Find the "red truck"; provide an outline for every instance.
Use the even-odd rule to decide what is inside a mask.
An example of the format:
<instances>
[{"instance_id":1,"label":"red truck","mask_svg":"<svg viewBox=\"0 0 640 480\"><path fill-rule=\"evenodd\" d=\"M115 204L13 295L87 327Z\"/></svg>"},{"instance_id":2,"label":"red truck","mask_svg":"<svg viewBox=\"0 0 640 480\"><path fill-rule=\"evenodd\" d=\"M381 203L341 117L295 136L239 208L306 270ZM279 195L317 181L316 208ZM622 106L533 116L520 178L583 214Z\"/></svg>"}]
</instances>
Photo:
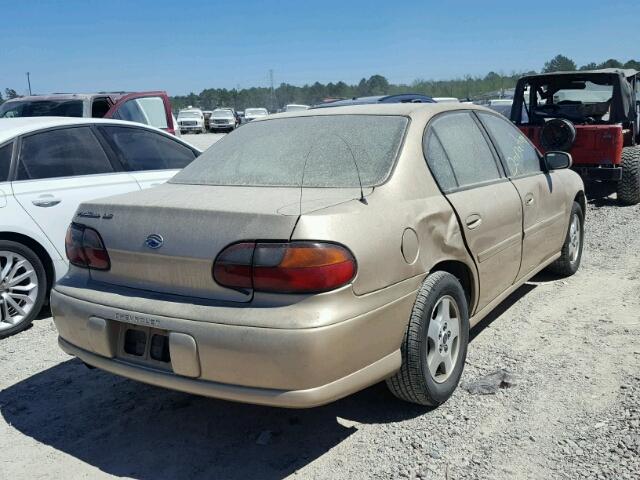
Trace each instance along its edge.
<instances>
[{"instance_id":1,"label":"red truck","mask_svg":"<svg viewBox=\"0 0 640 480\"><path fill-rule=\"evenodd\" d=\"M162 129L175 135L175 127L169 97L165 91L149 91L147 92L105 92L85 94L68 93L59 93L48 95L37 95L14 98L0 105L0 118L40 116L55 116L109 118L132 121L149 125Z\"/></svg>"}]
</instances>

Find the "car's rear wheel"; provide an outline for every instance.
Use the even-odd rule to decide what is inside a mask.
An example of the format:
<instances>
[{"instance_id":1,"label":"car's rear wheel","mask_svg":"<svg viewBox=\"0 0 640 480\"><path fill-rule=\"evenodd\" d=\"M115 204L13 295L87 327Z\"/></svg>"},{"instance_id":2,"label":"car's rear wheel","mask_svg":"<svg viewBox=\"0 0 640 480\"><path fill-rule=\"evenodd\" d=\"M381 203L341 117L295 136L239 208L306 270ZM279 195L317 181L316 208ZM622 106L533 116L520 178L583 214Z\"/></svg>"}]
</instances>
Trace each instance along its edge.
<instances>
[{"instance_id":1,"label":"car's rear wheel","mask_svg":"<svg viewBox=\"0 0 640 480\"><path fill-rule=\"evenodd\" d=\"M640 147L627 147L623 149L622 156L622 177L618 184L617 196L620 202L627 205L634 205L640 203Z\"/></svg>"},{"instance_id":2,"label":"car's rear wheel","mask_svg":"<svg viewBox=\"0 0 640 480\"><path fill-rule=\"evenodd\" d=\"M580 265L583 247L584 233L584 214L579 203L573 202L569 225L563 246L562 245L561 256L549 266L549 270L561 276L570 276L576 273Z\"/></svg>"},{"instance_id":3,"label":"car's rear wheel","mask_svg":"<svg viewBox=\"0 0 640 480\"><path fill-rule=\"evenodd\" d=\"M401 348L402 358L402 366L396 374L387 380L387 386L395 396L403 400L427 406L437 406L445 402L454 392L462 374L466 357L469 334L468 310L465 293L456 277L446 272L435 272L426 278L417 296Z\"/></svg>"},{"instance_id":4,"label":"car's rear wheel","mask_svg":"<svg viewBox=\"0 0 640 480\"><path fill-rule=\"evenodd\" d=\"M19 243L10 241L0 240L0 339L16 333L28 327L39 312L44 302L47 288L46 275L42 261L31 249Z\"/></svg>"}]
</instances>

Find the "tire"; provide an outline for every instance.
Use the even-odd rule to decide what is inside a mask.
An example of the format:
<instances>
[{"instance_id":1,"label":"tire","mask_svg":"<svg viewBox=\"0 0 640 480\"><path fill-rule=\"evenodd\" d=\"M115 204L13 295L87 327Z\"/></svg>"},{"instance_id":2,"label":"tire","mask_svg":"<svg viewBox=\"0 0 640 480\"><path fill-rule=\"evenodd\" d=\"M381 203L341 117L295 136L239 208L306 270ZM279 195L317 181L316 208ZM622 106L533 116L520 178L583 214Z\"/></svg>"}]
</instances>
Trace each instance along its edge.
<instances>
[{"instance_id":1,"label":"tire","mask_svg":"<svg viewBox=\"0 0 640 480\"><path fill-rule=\"evenodd\" d=\"M462 374L466 357L469 335L468 308L465 293L459 281L449 273L440 271L429 275L422 284L415 302L401 348L402 362L400 370L386 381L388 387L393 394L400 399L425 406L438 406L445 402L454 392ZM449 347L442 351L437 347L442 337L437 336L445 329L445 342ZM441 362L441 352L449 355L451 367L447 373L445 364ZM448 310L449 316L453 310L457 319L452 318L444 319L441 313ZM430 363L438 366L434 374L429 367ZM453 331L456 324L458 328L457 336ZM442 319L438 325L438 317Z\"/></svg>"},{"instance_id":2,"label":"tire","mask_svg":"<svg viewBox=\"0 0 640 480\"><path fill-rule=\"evenodd\" d=\"M573 201L568 230L561 251L561 256L547 268L548 270L558 275L566 277L575 274L579 268L582 254L584 239L584 214L579 203Z\"/></svg>"},{"instance_id":3,"label":"tire","mask_svg":"<svg viewBox=\"0 0 640 480\"><path fill-rule=\"evenodd\" d=\"M0 240L0 338L7 337L25 329L30 325L43 306L47 291L47 280L45 270L41 260L32 250L23 244L11 241ZM12 280L17 282L11 287ZM25 279L19 280L22 276Z\"/></svg>"},{"instance_id":4,"label":"tire","mask_svg":"<svg viewBox=\"0 0 640 480\"><path fill-rule=\"evenodd\" d=\"M640 146L624 148L622 154L622 177L618 184L617 196L620 203L627 205L634 205L640 203Z\"/></svg>"}]
</instances>

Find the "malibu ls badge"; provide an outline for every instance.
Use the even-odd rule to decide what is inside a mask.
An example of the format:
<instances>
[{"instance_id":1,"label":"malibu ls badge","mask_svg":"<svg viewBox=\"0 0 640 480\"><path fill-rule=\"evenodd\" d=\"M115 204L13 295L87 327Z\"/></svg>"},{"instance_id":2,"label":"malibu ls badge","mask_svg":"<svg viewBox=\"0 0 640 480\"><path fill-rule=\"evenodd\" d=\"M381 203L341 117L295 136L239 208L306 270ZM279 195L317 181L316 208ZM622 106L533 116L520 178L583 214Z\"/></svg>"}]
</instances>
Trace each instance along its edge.
<instances>
[{"instance_id":1,"label":"malibu ls badge","mask_svg":"<svg viewBox=\"0 0 640 480\"><path fill-rule=\"evenodd\" d=\"M158 234L151 234L146 238L145 243L145 245L149 248L154 249L158 249L163 246L164 242L164 240L162 236Z\"/></svg>"}]
</instances>

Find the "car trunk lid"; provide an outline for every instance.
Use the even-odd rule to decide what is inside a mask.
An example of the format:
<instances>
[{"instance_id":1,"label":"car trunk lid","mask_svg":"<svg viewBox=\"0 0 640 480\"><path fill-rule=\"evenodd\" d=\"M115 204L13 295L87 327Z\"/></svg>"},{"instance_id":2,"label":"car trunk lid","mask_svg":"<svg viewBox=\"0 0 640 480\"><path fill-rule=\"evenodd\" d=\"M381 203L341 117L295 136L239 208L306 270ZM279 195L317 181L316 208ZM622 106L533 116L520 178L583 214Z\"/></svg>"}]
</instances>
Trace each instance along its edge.
<instances>
[{"instance_id":1,"label":"car trunk lid","mask_svg":"<svg viewBox=\"0 0 640 480\"><path fill-rule=\"evenodd\" d=\"M301 189L293 187L284 188L186 185L167 184L139 192L88 202L80 206L74 221L95 228L101 235L111 260L111 268L107 271L91 271L92 280L161 293L225 301L246 302L252 300L252 292L224 288L213 280L212 269L215 258L227 246L236 242L250 240L289 240L301 211L309 211L329 206L354 197L353 189L345 189L342 193L333 189L305 189L304 204L301 200Z\"/></svg>"}]
</instances>

